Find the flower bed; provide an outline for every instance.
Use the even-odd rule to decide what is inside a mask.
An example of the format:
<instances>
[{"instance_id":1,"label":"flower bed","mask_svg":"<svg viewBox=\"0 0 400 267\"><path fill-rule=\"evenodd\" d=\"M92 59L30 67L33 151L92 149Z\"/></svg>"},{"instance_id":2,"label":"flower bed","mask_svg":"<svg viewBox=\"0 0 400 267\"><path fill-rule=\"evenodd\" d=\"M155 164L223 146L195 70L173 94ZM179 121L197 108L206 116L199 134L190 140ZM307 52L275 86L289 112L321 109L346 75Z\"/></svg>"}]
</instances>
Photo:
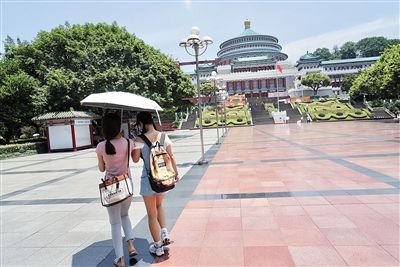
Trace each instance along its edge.
<instances>
[{"instance_id":1,"label":"flower bed","mask_svg":"<svg viewBox=\"0 0 400 267\"><path fill-rule=\"evenodd\" d=\"M247 105L238 105L236 106L225 106L226 114L226 120L227 120L226 124L230 126L251 125L251 119L250 119ZM202 122L203 127L217 127L217 122L219 126L225 126L225 119L224 112L223 108L218 108L218 121L216 117L215 107L206 107L203 111L203 124ZM198 122L196 122L196 127L198 127Z\"/></svg>"},{"instance_id":2,"label":"flower bed","mask_svg":"<svg viewBox=\"0 0 400 267\"><path fill-rule=\"evenodd\" d=\"M350 104L346 103L342 103L336 100L328 100L330 101L319 102L321 101L305 102L297 102L294 104L298 107L302 114L306 113L310 114L311 118L318 121L345 120L364 119L368 119L373 118L371 114L368 110L362 109L357 109L353 108Z\"/></svg>"}]
</instances>

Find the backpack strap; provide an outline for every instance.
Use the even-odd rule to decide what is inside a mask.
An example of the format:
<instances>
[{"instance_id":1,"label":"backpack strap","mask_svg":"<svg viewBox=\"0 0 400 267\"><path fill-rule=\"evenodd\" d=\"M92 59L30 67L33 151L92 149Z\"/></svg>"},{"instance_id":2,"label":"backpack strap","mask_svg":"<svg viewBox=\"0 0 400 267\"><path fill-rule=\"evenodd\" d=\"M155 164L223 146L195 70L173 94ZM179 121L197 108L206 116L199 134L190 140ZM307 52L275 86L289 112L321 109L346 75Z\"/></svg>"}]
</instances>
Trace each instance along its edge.
<instances>
[{"instance_id":1,"label":"backpack strap","mask_svg":"<svg viewBox=\"0 0 400 267\"><path fill-rule=\"evenodd\" d=\"M150 149L152 148L152 144L150 140L143 134L138 136L146 143L146 144Z\"/></svg>"},{"instance_id":2,"label":"backpack strap","mask_svg":"<svg viewBox=\"0 0 400 267\"><path fill-rule=\"evenodd\" d=\"M164 132L161 133L160 142L160 144L163 148L164 146L164 144L166 136Z\"/></svg>"},{"instance_id":3,"label":"backpack strap","mask_svg":"<svg viewBox=\"0 0 400 267\"><path fill-rule=\"evenodd\" d=\"M127 149L128 153L127 151L128 156L127 154L128 160L127 167L129 168L130 153L130 141L127 137L126 139L128 143L128 151Z\"/></svg>"}]
</instances>

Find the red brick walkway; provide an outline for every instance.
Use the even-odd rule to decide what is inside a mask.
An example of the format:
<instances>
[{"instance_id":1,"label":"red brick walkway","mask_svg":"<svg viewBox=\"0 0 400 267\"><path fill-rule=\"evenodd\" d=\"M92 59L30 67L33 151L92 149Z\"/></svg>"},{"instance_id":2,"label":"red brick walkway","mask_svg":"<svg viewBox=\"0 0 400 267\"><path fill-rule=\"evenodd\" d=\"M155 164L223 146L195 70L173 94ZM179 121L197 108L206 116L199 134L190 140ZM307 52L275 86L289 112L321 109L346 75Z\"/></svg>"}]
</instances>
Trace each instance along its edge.
<instances>
[{"instance_id":1,"label":"red brick walkway","mask_svg":"<svg viewBox=\"0 0 400 267\"><path fill-rule=\"evenodd\" d=\"M194 192L193 199L188 203L171 231L172 238L175 242L171 247L168 259L161 259L155 266L399 266L399 156L400 140L399 125L379 122L344 122L297 125L270 125L231 129L227 137Z\"/></svg>"}]
</instances>

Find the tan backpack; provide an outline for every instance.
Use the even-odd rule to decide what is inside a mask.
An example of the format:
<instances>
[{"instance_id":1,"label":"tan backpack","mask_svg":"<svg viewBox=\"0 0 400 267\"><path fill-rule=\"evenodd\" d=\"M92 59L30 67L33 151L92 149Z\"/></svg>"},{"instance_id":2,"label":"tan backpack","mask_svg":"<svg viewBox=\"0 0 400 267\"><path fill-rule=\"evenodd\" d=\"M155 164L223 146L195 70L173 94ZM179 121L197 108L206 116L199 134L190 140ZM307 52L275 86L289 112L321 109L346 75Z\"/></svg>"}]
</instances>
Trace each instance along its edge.
<instances>
[{"instance_id":1,"label":"tan backpack","mask_svg":"<svg viewBox=\"0 0 400 267\"><path fill-rule=\"evenodd\" d=\"M175 186L175 180L176 174L172 166L171 158L167 152L164 148L165 137L165 133L161 133L157 138L155 145L154 146L151 142L144 134L140 136L144 141L150 149L150 154L149 158L150 166L150 170L148 170L149 176L149 180L153 191L160 193L173 189Z\"/></svg>"}]
</instances>

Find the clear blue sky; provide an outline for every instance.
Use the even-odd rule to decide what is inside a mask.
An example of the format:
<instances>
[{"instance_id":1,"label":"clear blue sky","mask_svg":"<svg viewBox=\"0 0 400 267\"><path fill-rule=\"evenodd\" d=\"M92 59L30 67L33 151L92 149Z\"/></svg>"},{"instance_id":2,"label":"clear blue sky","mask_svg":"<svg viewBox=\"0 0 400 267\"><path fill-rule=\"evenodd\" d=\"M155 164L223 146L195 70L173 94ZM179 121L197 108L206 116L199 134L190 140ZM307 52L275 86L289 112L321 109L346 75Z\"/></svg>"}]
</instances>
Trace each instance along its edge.
<instances>
[{"instance_id":1,"label":"clear blue sky","mask_svg":"<svg viewBox=\"0 0 400 267\"><path fill-rule=\"evenodd\" d=\"M22 40L32 40L40 30L49 30L67 21L74 24L105 22L110 23L114 21L123 26L149 44L182 61L193 60L178 44L181 39L189 34L191 26L198 26L201 30L201 35L210 35L215 42L201 59L210 59L215 58L219 48L219 44L225 40L239 35L243 30L243 22L246 18L251 20L253 30L261 34L269 34L277 37L285 53L289 54L289 59L293 62L308 50L312 51L317 47L325 46L331 48L336 44L340 45L349 40L355 41L368 36L383 36L391 38L399 38L399 3L395 1L322 1L226 1L94 1L90 0L82 1L71 0L67 1L50 0L40 1L1 0L1 36L3 41L8 34L14 38L18 37Z\"/></svg>"}]
</instances>

